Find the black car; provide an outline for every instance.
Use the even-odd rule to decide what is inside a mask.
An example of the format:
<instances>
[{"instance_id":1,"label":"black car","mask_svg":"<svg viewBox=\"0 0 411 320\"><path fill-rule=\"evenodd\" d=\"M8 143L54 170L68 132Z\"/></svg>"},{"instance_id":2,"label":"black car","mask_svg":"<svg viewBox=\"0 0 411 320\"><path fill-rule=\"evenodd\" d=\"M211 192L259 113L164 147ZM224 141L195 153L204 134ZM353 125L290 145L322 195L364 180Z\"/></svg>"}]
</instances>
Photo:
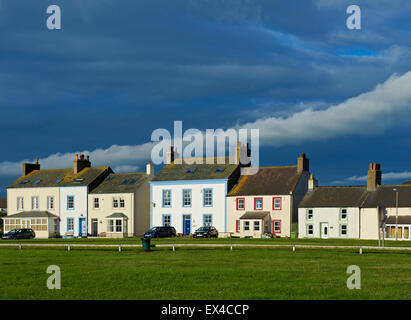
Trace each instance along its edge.
<instances>
[{"instance_id":1,"label":"black car","mask_svg":"<svg viewBox=\"0 0 411 320\"><path fill-rule=\"evenodd\" d=\"M213 237L218 238L218 232L216 228L212 226L209 226L205 227L201 227L197 230L195 232L193 235L194 238L209 238Z\"/></svg>"},{"instance_id":2,"label":"black car","mask_svg":"<svg viewBox=\"0 0 411 320\"><path fill-rule=\"evenodd\" d=\"M144 237L156 238L175 237L176 237L176 231L174 227L166 226L160 226L158 227L154 227L152 228L144 234Z\"/></svg>"},{"instance_id":3,"label":"black car","mask_svg":"<svg viewBox=\"0 0 411 320\"><path fill-rule=\"evenodd\" d=\"M2 236L2 239L30 239L35 238L35 232L30 228L25 228L23 229L14 229L6 233Z\"/></svg>"}]
</instances>

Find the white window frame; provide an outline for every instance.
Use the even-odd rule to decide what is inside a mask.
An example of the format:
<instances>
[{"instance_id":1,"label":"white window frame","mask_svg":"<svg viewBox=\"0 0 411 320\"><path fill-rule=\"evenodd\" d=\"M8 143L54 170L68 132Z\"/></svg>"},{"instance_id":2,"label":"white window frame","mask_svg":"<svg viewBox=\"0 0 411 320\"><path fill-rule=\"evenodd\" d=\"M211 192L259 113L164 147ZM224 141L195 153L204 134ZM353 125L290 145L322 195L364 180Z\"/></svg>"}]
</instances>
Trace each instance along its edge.
<instances>
[{"instance_id":1,"label":"white window frame","mask_svg":"<svg viewBox=\"0 0 411 320\"><path fill-rule=\"evenodd\" d=\"M348 224L343 223L339 225L339 233L341 237L346 237L348 234ZM347 233L343 234L342 229L342 228L344 225L345 227L345 232Z\"/></svg>"},{"instance_id":2,"label":"white window frame","mask_svg":"<svg viewBox=\"0 0 411 320\"><path fill-rule=\"evenodd\" d=\"M243 231L250 231L250 225L249 221L244 221L243 224Z\"/></svg>"},{"instance_id":3,"label":"white window frame","mask_svg":"<svg viewBox=\"0 0 411 320\"><path fill-rule=\"evenodd\" d=\"M340 211L340 221L347 221L348 217L348 209L346 208L341 208ZM343 210L345 210L345 218L342 217L343 213Z\"/></svg>"},{"instance_id":4,"label":"white window frame","mask_svg":"<svg viewBox=\"0 0 411 320\"><path fill-rule=\"evenodd\" d=\"M119 208L119 203L118 199L113 197L112 206L114 208Z\"/></svg>"},{"instance_id":5,"label":"white window frame","mask_svg":"<svg viewBox=\"0 0 411 320\"><path fill-rule=\"evenodd\" d=\"M204 214L203 217L203 226L205 227L212 226L213 224L213 215L211 214ZM205 221L209 218L209 222Z\"/></svg>"},{"instance_id":6,"label":"white window frame","mask_svg":"<svg viewBox=\"0 0 411 320\"><path fill-rule=\"evenodd\" d=\"M162 203L162 207L171 207L171 201L172 193L171 189L166 189L162 190L162 198L163 196Z\"/></svg>"},{"instance_id":7,"label":"white window frame","mask_svg":"<svg viewBox=\"0 0 411 320\"><path fill-rule=\"evenodd\" d=\"M254 221L253 227L254 229L254 231L260 231L261 229L261 225L260 221Z\"/></svg>"},{"instance_id":8,"label":"white window frame","mask_svg":"<svg viewBox=\"0 0 411 320\"><path fill-rule=\"evenodd\" d=\"M39 196L32 196L31 199L32 210L39 210Z\"/></svg>"},{"instance_id":9,"label":"white window frame","mask_svg":"<svg viewBox=\"0 0 411 320\"><path fill-rule=\"evenodd\" d=\"M17 197L17 210L24 210L24 197Z\"/></svg>"},{"instance_id":10,"label":"white window frame","mask_svg":"<svg viewBox=\"0 0 411 320\"><path fill-rule=\"evenodd\" d=\"M93 208L96 209L100 209L100 201L98 200L101 200L97 197L94 197L93 204Z\"/></svg>"},{"instance_id":11,"label":"white window frame","mask_svg":"<svg viewBox=\"0 0 411 320\"><path fill-rule=\"evenodd\" d=\"M53 210L55 209L54 202L54 196L47 196L47 210Z\"/></svg>"},{"instance_id":12,"label":"white window frame","mask_svg":"<svg viewBox=\"0 0 411 320\"><path fill-rule=\"evenodd\" d=\"M306 224L306 232L307 236L314 236L314 224ZM309 230L309 229L310 225L312 229L312 233L310 235Z\"/></svg>"},{"instance_id":13,"label":"white window frame","mask_svg":"<svg viewBox=\"0 0 411 320\"><path fill-rule=\"evenodd\" d=\"M124 198L120 198L119 203L119 207L121 208L125 208L125 199Z\"/></svg>"},{"instance_id":14,"label":"white window frame","mask_svg":"<svg viewBox=\"0 0 411 320\"><path fill-rule=\"evenodd\" d=\"M314 210L312 209L307 209L306 214L306 220L308 221L312 221L313 219ZM311 218L309 218L310 214L311 214ZM311 210L311 213L310 212Z\"/></svg>"}]
</instances>

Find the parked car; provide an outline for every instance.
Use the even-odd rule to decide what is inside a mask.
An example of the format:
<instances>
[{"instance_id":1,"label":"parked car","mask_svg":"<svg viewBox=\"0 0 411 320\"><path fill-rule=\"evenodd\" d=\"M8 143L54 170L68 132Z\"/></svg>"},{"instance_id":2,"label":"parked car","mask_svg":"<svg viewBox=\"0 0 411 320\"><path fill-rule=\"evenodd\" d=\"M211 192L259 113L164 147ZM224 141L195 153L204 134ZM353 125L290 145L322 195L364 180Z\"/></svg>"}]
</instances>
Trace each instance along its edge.
<instances>
[{"instance_id":1,"label":"parked car","mask_svg":"<svg viewBox=\"0 0 411 320\"><path fill-rule=\"evenodd\" d=\"M194 238L209 238L213 237L218 238L218 232L216 228L212 226L209 226L205 227L201 227L197 230L195 232L193 235Z\"/></svg>"},{"instance_id":2,"label":"parked car","mask_svg":"<svg viewBox=\"0 0 411 320\"><path fill-rule=\"evenodd\" d=\"M14 229L10 231L7 233L3 234L2 239L30 239L35 238L35 232L30 228L26 228L22 229Z\"/></svg>"},{"instance_id":3,"label":"parked car","mask_svg":"<svg viewBox=\"0 0 411 320\"><path fill-rule=\"evenodd\" d=\"M157 227L154 227L152 228L148 231L144 233L144 237L156 238L175 237L176 237L176 231L174 227L166 226L161 226Z\"/></svg>"}]
</instances>

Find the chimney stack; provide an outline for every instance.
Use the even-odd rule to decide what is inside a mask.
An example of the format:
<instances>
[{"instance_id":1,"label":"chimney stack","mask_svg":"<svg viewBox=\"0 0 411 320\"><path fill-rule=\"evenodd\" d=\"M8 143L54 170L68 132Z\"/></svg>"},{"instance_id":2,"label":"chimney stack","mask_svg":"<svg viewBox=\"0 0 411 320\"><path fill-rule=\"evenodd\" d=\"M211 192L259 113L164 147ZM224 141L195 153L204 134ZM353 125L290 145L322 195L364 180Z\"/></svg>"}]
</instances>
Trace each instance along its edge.
<instances>
[{"instance_id":1,"label":"chimney stack","mask_svg":"<svg viewBox=\"0 0 411 320\"><path fill-rule=\"evenodd\" d=\"M75 155L74 166L74 174L78 174L80 172L85 168L87 168L91 167L91 162L89 161L89 157L88 155L86 159L84 156L84 154L82 154L81 153L80 158L78 154Z\"/></svg>"},{"instance_id":2,"label":"chimney stack","mask_svg":"<svg viewBox=\"0 0 411 320\"><path fill-rule=\"evenodd\" d=\"M317 186L318 188L318 180L314 178L313 174L311 174L308 181L308 189L309 191L313 191Z\"/></svg>"},{"instance_id":3,"label":"chimney stack","mask_svg":"<svg viewBox=\"0 0 411 320\"><path fill-rule=\"evenodd\" d=\"M307 158L305 153L301 153L301 155L297 160L297 171L299 174L305 171L308 172L309 170L309 159Z\"/></svg>"},{"instance_id":4,"label":"chimney stack","mask_svg":"<svg viewBox=\"0 0 411 320\"><path fill-rule=\"evenodd\" d=\"M22 176L26 176L27 175L33 171L37 170L41 170L40 169L39 159L37 157L35 163L23 163L22 166Z\"/></svg>"},{"instance_id":5,"label":"chimney stack","mask_svg":"<svg viewBox=\"0 0 411 320\"><path fill-rule=\"evenodd\" d=\"M152 163L150 162L148 162L146 166L146 174L149 175L154 175L154 167Z\"/></svg>"},{"instance_id":6,"label":"chimney stack","mask_svg":"<svg viewBox=\"0 0 411 320\"><path fill-rule=\"evenodd\" d=\"M382 181L382 173L380 164L376 163L370 163L370 164L367 177L367 190L369 191L373 191L377 190L377 186L381 185Z\"/></svg>"},{"instance_id":7,"label":"chimney stack","mask_svg":"<svg viewBox=\"0 0 411 320\"><path fill-rule=\"evenodd\" d=\"M171 164L174 160L175 154L174 150L174 146L170 146L168 151L166 155L166 164Z\"/></svg>"}]
</instances>

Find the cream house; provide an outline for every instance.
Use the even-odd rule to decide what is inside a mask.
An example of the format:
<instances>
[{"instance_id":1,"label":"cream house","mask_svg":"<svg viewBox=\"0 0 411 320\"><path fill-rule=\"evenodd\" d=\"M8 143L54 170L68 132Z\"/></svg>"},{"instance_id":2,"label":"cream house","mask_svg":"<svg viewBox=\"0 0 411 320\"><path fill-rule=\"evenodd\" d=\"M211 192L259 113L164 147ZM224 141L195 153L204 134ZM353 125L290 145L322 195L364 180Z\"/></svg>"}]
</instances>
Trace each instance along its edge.
<instances>
[{"instance_id":1,"label":"cream house","mask_svg":"<svg viewBox=\"0 0 411 320\"><path fill-rule=\"evenodd\" d=\"M265 167L259 167L256 175L243 175L227 196L227 211L228 229L232 236L247 237L260 237L264 234L272 234L279 237L290 237L292 229L292 223L297 221L298 205L304 196L308 188L309 170L309 162L304 153L297 160L297 165L291 166Z\"/></svg>"},{"instance_id":2,"label":"cream house","mask_svg":"<svg viewBox=\"0 0 411 320\"><path fill-rule=\"evenodd\" d=\"M149 183L154 176L154 166L149 162L146 167L146 172L128 173L112 173L106 177L102 183L90 193L88 197L89 215L89 229L91 232L91 236L109 237L113 238L139 236L149 229L150 223L150 187Z\"/></svg>"},{"instance_id":3,"label":"cream house","mask_svg":"<svg viewBox=\"0 0 411 320\"><path fill-rule=\"evenodd\" d=\"M396 233L399 240L411 240L410 234L411 224L411 185L382 185L382 172L379 164L371 163L367 177L367 186L318 187L314 185L310 188L299 207L299 238L341 238L364 239L396 239Z\"/></svg>"}]
</instances>

